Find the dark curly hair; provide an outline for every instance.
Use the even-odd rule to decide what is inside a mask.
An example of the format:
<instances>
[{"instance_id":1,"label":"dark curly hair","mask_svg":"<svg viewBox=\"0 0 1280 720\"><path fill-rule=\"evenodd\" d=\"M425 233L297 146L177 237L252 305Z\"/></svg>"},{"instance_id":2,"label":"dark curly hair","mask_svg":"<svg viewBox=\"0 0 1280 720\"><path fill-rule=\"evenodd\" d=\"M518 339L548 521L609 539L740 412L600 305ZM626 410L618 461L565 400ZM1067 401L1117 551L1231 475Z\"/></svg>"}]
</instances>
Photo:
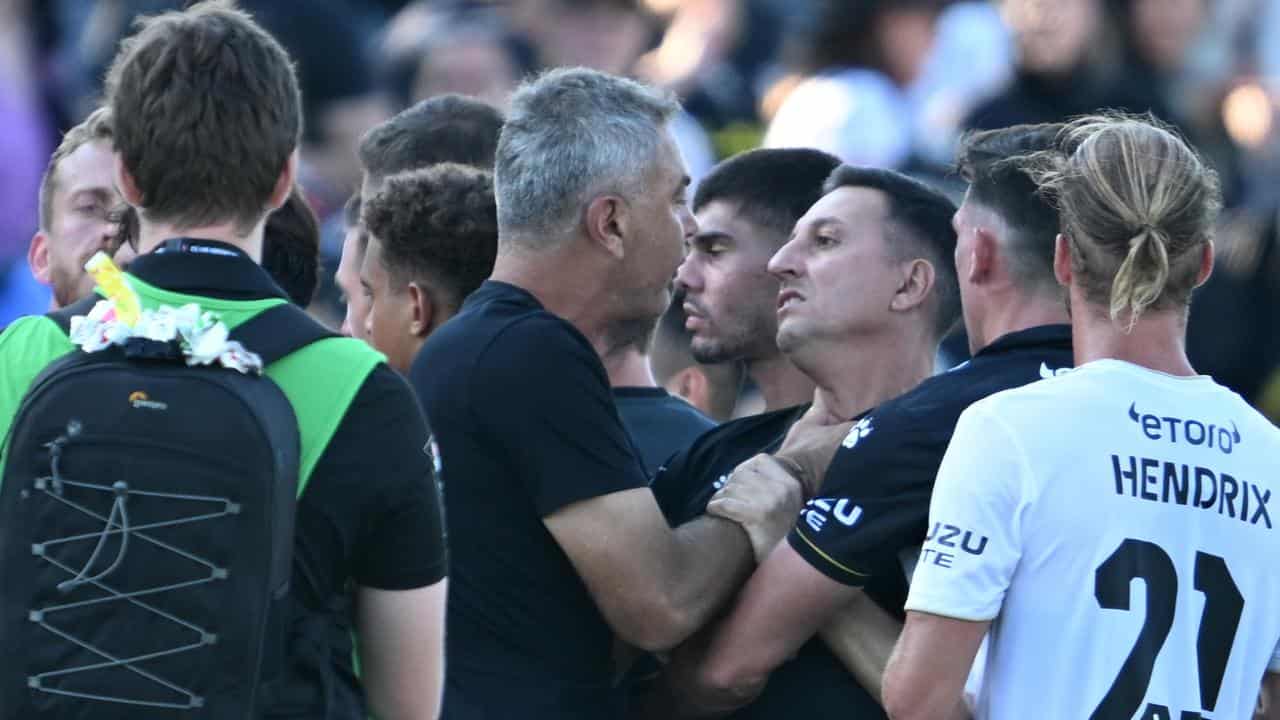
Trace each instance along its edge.
<instances>
[{"instance_id":1,"label":"dark curly hair","mask_svg":"<svg viewBox=\"0 0 1280 720\"><path fill-rule=\"evenodd\" d=\"M382 259L387 271L398 284L406 285L412 282L428 282L447 293L447 300L455 308L491 274L497 252L497 226L492 173L451 162L391 176L382 188L363 204L362 220L369 234L381 243Z\"/></svg>"}]
</instances>

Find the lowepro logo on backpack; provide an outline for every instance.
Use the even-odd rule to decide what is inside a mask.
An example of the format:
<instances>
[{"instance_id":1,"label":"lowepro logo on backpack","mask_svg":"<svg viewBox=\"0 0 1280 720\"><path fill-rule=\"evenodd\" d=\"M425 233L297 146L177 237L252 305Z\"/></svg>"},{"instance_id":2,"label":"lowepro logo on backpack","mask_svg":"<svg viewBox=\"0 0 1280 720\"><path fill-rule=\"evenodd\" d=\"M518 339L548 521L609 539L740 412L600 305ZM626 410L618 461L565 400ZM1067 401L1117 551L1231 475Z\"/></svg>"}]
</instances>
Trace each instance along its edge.
<instances>
[{"instance_id":1,"label":"lowepro logo on backpack","mask_svg":"<svg viewBox=\"0 0 1280 720\"><path fill-rule=\"evenodd\" d=\"M130 393L128 397L130 406L139 409L159 410L163 411L168 409L168 405L163 402L151 400L145 391L138 390Z\"/></svg>"}]
</instances>

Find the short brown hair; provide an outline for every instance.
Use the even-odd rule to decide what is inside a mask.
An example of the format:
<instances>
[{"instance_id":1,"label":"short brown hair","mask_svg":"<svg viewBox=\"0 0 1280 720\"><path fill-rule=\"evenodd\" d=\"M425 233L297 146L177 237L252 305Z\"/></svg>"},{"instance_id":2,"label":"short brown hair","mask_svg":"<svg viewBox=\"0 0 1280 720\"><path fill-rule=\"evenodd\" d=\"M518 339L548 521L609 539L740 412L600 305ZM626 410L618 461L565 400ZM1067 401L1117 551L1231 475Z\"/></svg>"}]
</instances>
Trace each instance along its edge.
<instances>
[{"instance_id":1,"label":"short brown hair","mask_svg":"<svg viewBox=\"0 0 1280 720\"><path fill-rule=\"evenodd\" d=\"M378 186L388 176L445 162L457 163L492 171L498 139L503 125L503 116L497 109L476 99L454 94L447 94L422 101L367 131L359 143L358 157L372 184Z\"/></svg>"},{"instance_id":2,"label":"short brown hair","mask_svg":"<svg viewBox=\"0 0 1280 720\"><path fill-rule=\"evenodd\" d=\"M391 277L404 284L427 281L444 290L455 308L492 273L497 249L497 223L492 173L466 166L447 163L391 176L380 190L364 203L362 221L369 235L381 242L383 263Z\"/></svg>"},{"instance_id":3,"label":"short brown hair","mask_svg":"<svg viewBox=\"0 0 1280 720\"><path fill-rule=\"evenodd\" d=\"M1211 241L1222 198L1217 175L1172 129L1150 116L1139 117L1114 114L1089 116L1071 122L1060 132L1058 149L1028 156L1024 163L1060 211L1063 232L1070 240L1072 267L1088 302L1108 309L1111 320L1130 332L1144 310L1186 309L1200 271L1200 257L1197 251Z\"/></svg>"},{"instance_id":4,"label":"short brown hair","mask_svg":"<svg viewBox=\"0 0 1280 720\"><path fill-rule=\"evenodd\" d=\"M1018 163L1022 156L1055 148L1062 123L1034 124L967 133L961 140L956 163L958 173L969 183L968 196L973 202L992 210L1003 222L1009 234L1002 244L1002 252L1006 255L1013 281L1024 291L1060 295L1061 291L1054 274L1053 263L1055 239L1060 229L1058 210L1039 192L1033 179Z\"/></svg>"},{"instance_id":5,"label":"short brown hair","mask_svg":"<svg viewBox=\"0 0 1280 720\"><path fill-rule=\"evenodd\" d=\"M298 145L302 123L298 85L290 58L282 46L230 0L207 0L180 12L170 12L138 21L138 32L124 42L107 75L107 97L115 120L115 146L142 195L143 214L184 228L232 221L245 233L266 215L266 204L288 159Z\"/></svg>"},{"instance_id":6,"label":"short brown hair","mask_svg":"<svg viewBox=\"0 0 1280 720\"><path fill-rule=\"evenodd\" d=\"M82 146L97 141L113 141L113 135L110 110L105 107L100 107L92 112L84 121L69 130L63 137L61 142L50 158L39 188L39 218L41 230L48 231L52 224L52 198L57 186L57 170L61 161L75 152Z\"/></svg>"}]
</instances>

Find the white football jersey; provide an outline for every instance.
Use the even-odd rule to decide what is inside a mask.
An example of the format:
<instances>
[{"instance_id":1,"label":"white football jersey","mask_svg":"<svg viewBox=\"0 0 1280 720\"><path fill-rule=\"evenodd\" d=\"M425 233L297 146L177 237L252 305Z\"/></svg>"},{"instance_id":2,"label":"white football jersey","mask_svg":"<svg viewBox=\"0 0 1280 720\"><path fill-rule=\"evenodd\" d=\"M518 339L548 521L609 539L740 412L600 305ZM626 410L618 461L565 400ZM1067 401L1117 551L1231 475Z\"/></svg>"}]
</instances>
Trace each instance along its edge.
<instances>
[{"instance_id":1,"label":"white football jersey","mask_svg":"<svg viewBox=\"0 0 1280 720\"><path fill-rule=\"evenodd\" d=\"M1264 671L1280 663L1280 431L1233 393L1206 377L1178 378L1115 360L1100 360L1063 375L985 398L964 412L942 464L932 498L928 536L914 574L906 609L972 621L993 620L977 708L977 718L1134 720L1250 719Z\"/></svg>"}]
</instances>

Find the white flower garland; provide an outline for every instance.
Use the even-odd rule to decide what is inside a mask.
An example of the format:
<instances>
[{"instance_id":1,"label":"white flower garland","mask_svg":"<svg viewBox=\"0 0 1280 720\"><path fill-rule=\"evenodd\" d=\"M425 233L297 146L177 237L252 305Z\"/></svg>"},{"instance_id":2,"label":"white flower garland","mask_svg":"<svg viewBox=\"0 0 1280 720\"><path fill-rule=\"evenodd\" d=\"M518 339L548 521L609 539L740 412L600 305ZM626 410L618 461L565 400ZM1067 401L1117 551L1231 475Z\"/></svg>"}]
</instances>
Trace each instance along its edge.
<instances>
[{"instance_id":1,"label":"white flower garland","mask_svg":"<svg viewBox=\"0 0 1280 720\"><path fill-rule=\"evenodd\" d=\"M203 311L196 303L186 304L179 308L163 305L154 310L143 309L132 327L121 319L114 300L104 299L95 304L87 316L76 316L71 319L70 340L86 352L96 352L111 346L124 345L127 340L135 337L160 342L178 341L187 365L196 366L216 364L244 373L259 374L263 370L260 356L247 350L238 342L230 340L228 327L213 312Z\"/></svg>"}]
</instances>

